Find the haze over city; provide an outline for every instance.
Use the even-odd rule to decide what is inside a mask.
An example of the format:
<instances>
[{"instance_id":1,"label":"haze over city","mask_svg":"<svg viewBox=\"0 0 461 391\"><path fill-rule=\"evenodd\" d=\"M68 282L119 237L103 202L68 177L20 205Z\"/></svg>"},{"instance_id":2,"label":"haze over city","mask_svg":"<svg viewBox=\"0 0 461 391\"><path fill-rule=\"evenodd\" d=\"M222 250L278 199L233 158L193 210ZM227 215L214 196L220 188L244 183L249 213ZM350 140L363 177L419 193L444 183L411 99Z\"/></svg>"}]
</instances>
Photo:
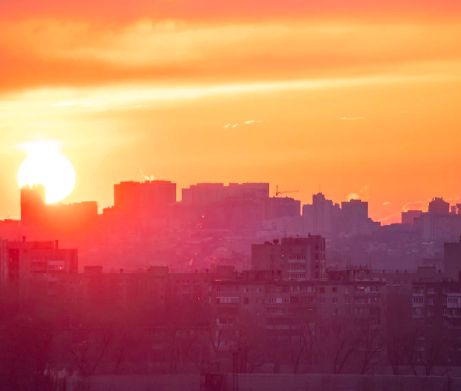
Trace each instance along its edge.
<instances>
[{"instance_id":1,"label":"haze over city","mask_svg":"<svg viewBox=\"0 0 461 391\"><path fill-rule=\"evenodd\" d=\"M94 199L104 206L111 205L111 184L125 179L141 180L145 176L174 179L182 188L197 182L266 181L285 189L299 190L298 198L305 202L320 189L338 202L354 192L370 201L371 216L385 222L395 222L406 204L425 203L435 194L454 201L461 195L453 172L461 164L456 141L461 123L456 114L460 95L459 1L357 2L328 1L318 5L294 1L234 2L228 6L212 1L161 1L154 4L139 0L129 5L123 2L62 2L5 1L0 6L0 60L3 68L0 78L0 164L3 168L0 180L0 217L18 217L16 174L25 154L17 146L34 140L58 140L78 172L78 183L69 201Z\"/></svg>"},{"instance_id":2,"label":"haze over city","mask_svg":"<svg viewBox=\"0 0 461 391\"><path fill-rule=\"evenodd\" d=\"M461 389L461 135L461 2L457 0L233 0L6 0L0 1L0 390L13 391L395 391L449 391Z\"/></svg>"}]
</instances>

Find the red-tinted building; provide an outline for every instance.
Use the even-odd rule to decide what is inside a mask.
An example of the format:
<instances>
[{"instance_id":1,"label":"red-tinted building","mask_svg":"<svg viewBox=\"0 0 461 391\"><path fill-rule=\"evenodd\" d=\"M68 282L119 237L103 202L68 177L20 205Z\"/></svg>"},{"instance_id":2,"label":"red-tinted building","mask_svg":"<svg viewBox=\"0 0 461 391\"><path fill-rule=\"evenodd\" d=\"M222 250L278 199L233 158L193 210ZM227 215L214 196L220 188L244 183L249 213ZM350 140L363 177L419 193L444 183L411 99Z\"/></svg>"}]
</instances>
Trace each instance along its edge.
<instances>
[{"instance_id":1,"label":"red-tinted building","mask_svg":"<svg viewBox=\"0 0 461 391\"><path fill-rule=\"evenodd\" d=\"M89 233L96 222L98 215L98 206L96 202L86 202L70 204L53 204L47 205L45 202L45 192L43 186L34 186L21 188L21 224L22 234L29 237L40 240L46 239L52 237L64 240L68 239L74 241Z\"/></svg>"},{"instance_id":2,"label":"red-tinted building","mask_svg":"<svg viewBox=\"0 0 461 391\"><path fill-rule=\"evenodd\" d=\"M120 211L136 215L145 215L162 213L166 208L170 207L176 203L176 184L169 181L153 180L155 181L137 182L122 182L114 186L114 208Z\"/></svg>"},{"instance_id":3,"label":"red-tinted building","mask_svg":"<svg viewBox=\"0 0 461 391\"><path fill-rule=\"evenodd\" d=\"M262 244L256 244L252 246L252 269L262 271L271 271L276 275L281 272L283 280L299 281L324 279L325 275L325 269L326 257L325 252L326 246L325 239L320 236L311 235L307 237L293 238L284 238L280 241L266 242Z\"/></svg>"},{"instance_id":4,"label":"red-tinted building","mask_svg":"<svg viewBox=\"0 0 461 391\"><path fill-rule=\"evenodd\" d=\"M2 284L6 284L30 280L37 278L43 278L56 277L78 273L78 251L75 249L63 249L59 247L59 242L55 241L37 242L30 242L25 240L19 241L0 241L0 274Z\"/></svg>"}]
</instances>

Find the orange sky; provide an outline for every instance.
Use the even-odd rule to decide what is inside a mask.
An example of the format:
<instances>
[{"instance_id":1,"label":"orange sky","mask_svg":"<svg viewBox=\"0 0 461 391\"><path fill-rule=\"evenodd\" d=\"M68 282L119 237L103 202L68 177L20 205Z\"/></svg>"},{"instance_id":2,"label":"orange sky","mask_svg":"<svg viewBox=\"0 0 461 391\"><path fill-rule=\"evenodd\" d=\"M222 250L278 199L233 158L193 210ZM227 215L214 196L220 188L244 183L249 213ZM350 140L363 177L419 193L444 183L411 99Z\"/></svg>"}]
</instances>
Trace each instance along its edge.
<instances>
[{"instance_id":1,"label":"orange sky","mask_svg":"<svg viewBox=\"0 0 461 391\"><path fill-rule=\"evenodd\" d=\"M461 26L461 5L459 1L382 1L376 0L307 2L296 0L274 1L159 0L101 1L14 0L0 2L0 217L18 216L17 170L24 156L18 145L33 139L58 139L77 169L78 185L70 201L97 199L103 206L112 203L112 183L124 179L142 179L143 174L176 181L181 186L200 181L269 181L283 189L300 191L296 196L306 202L319 187L329 197L339 201L354 192L369 200L373 217L388 221L395 220L402 208L426 202L434 194L454 201L461 196L460 178Z\"/></svg>"}]
</instances>

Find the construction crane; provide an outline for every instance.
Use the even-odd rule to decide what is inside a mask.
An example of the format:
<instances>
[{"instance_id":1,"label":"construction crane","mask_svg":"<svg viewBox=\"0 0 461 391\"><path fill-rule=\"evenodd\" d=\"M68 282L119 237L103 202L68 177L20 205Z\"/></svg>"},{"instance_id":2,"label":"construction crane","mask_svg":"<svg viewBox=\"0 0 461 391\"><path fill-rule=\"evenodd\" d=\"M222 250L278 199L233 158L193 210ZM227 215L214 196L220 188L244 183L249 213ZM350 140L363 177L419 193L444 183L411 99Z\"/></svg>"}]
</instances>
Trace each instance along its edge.
<instances>
[{"instance_id":1,"label":"construction crane","mask_svg":"<svg viewBox=\"0 0 461 391\"><path fill-rule=\"evenodd\" d=\"M280 197L282 195L290 194L299 192L299 190L294 190L280 191L279 187L277 184L276 189L275 197Z\"/></svg>"}]
</instances>

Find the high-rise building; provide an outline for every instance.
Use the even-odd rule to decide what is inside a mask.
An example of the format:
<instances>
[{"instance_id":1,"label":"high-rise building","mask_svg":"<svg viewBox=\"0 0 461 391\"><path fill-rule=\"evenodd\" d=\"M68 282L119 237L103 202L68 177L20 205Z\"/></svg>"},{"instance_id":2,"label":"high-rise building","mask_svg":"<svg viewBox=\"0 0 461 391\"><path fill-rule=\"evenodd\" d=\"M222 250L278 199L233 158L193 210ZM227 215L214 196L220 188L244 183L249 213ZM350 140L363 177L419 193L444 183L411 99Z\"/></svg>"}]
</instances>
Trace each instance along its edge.
<instances>
[{"instance_id":1,"label":"high-rise building","mask_svg":"<svg viewBox=\"0 0 461 391\"><path fill-rule=\"evenodd\" d=\"M352 199L348 201L342 202L341 207L343 216L352 220L364 220L368 219L368 202L356 199Z\"/></svg>"},{"instance_id":2,"label":"high-rise building","mask_svg":"<svg viewBox=\"0 0 461 391\"><path fill-rule=\"evenodd\" d=\"M267 200L269 197L269 183L231 183L227 186L222 183L198 183L182 190L182 201L183 205L201 207L208 206L230 200L237 201L242 201Z\"/></svg>"},{"instance_id":3,"label":"high-rise building","mask_svg":"<svg viewBox=\"0 0 461 391\"><path fill-rule=\"evenodd\" d=\"M60 249L58 241L38 242L29 242L24 239L21 241L0 241L0 274L2 283L12 283L37 278L43 278L48 279L53 276L57 277L66 274L74 274L78 273L78 251L75 249Z\"/></svg>"},{"instance_id":4,"label":"high-rise building","mask_svg":"<svg viewBox=\"0 0 461 391\"><path fill-rule=\"evenodd\" d=\"M235 197L242 199L255 199L264 200L269 197L269 190L270 186L269 183L229 183L228 188L228 192L230 197L234 198Z\"/></svg>"},{"instance_id":5,"label":"high-rise building","mask_svg":"<svg viewBox=\"0 0 461 391\"><path fill-rule=\"evenodd\" d=\"M34 186L30 187L27 186L20 189L20 194L21 223L26 226L30 226L38 224L46 217L45 190L44 186L39 185Z\"/></svg>"},{"instance_id":6,"label":"high-rise building","mask_svg":"<svg viewBox=\"0 0 461 391\"><path fill-rule=\"evenodd\" d=\"M461 234L461 217L457 214L450 213L450 204L439 197L435 197L429 204L427 213L423 213L422 216L415 221L418 230L423 240L430 241L441 244L445 242L451 242L457 240Z\"/></svg>"},{"instance_id":7,"label":"high-rise building","mask_svg":"<svg viewBox=\"0 0 461 391\"><path fill-rule=\"evenodd\" d=\"M339 217L340 212L340 208L338 204L334 204L333 201L327 199L323 193L318 193L313 195L311 209L306 208L305 218L309 218L311 220L310 225L313 233L328 237L332 235Z\"/></svg>"},{"instance_id":8,"label":"high-rise building","mask_svg":"<svg viewBox=\"0 0 461 391\"><path fill-rule=\"evenodd\" d=\"M190 216L191 221L203 228L218 229L246 229L250 228L255 229L260 226L265 217L266 211L266 205L269 199L269 183L231 183L227 186L220 183L199 183L182 190L182 200L181 205L183 214Z\"/></svg>"},{"instance_id":9,"label":"high-rise building","mask_svg":"<svg viewBox=\"0 0 461 391\"><path fill-rule=\"evenodd\" d=\"M166 208L176 203L176 184L169 181L154 180L143 182L122 182L114 186L114 206L117 210L135 215L147 215L161 212Z\"/></svg>"},{"instance_id":10,"label":"high-rise building","mask_svg":"<svg viewBox=\"0 0 461 391\"><path fill-rule=\"evenodd\" d=\"M281 275L283 279L296 281L315 280L323 279L325 275L325 265L326 261L325 248L325 239L320 236L311 235L307 237L293 238L284 238L279 241L267 242L260 244L254 244L252 247L252 269L256 271L271 271L274 276Z\"/></svg>"},{"instance_id":11,"label":"high-rise building","mask_svg":"<svg viewBox=\"0 0 461 391\"><path fill-rule=\"evenodd\" d=\"M34 186L21 188L21 226L23 235L31 236L37 239L43 239L51 237L61 238L59 239L70 238L75 239L87 233L95 223L98 215L98 206L96 202L85 202L70 204L46 204L45 199L45 190L43 186Z\"/></svg>"},{"instance_id":12,"label":"high-rise building","mask_svg":"<svg viewBox=\"0 0 461 391\"><path fill-rule=\"evenodd\" d=\"M460 276L461 278L461 237L459 242L447 243L444 244L444 261L445 275L450 279L457 281L461 281Z\"/></svg>"},{"instance_id":13,"label":"high-rise building","mask_svg":"<svg viewBox=\"0 0 461 391\"><path fill-rule=\"evenodd\" d=\"M201 183L199 184L191 185L190 187L182 189L182 204L189 206L201 206L210 205L215 203L220 202L225 198L225 185L222 183Z\"/></svg>"},{"instance_id":14,"label":"high-rise building","mask_svg":"<svg viewBox=\"0 0 461 391\"><path fill-rule=\"evenodd\" d=\"M368 213L368 202L354 199L346 202L342 202L341 206L341 210L342 230L349 235L368 234L371 230L372 226L372 222L369 218Z\"/></svg>"},{"instance_id":15,"label":"high-rise building","mask_svg":"<svg viewBox=\"0 0 461 391\"><path fill-rule=\"evenodd\" d=\"M409 210L401 213L401 220L402 224L407 225L413 225L416 219L420 217L423 213L422 211L418 210Z\"/></svg>"},{"instance_id":16,"label":"high-rise building","mask_svg":"<svg viewBox=\"0 0 461 391\"><path fill-rule=\"evenodd\" d=\"M301 205L300 201L294 199L289 197L272 197L267 200L266 218L271 219L275 219L287 217L299 217Z\"/></svg>"},{"instance_id":17,"label":"high-rise building","mask_svg":"<svg viewBox=\"0 0 461 391\"><path fill-rule=\"evenodd\" d=\"M450 212L450 204L439 197L435 197L429 204L428 211L429 214L434 215L448 215Z\"/></svg>"}]
</instances>

